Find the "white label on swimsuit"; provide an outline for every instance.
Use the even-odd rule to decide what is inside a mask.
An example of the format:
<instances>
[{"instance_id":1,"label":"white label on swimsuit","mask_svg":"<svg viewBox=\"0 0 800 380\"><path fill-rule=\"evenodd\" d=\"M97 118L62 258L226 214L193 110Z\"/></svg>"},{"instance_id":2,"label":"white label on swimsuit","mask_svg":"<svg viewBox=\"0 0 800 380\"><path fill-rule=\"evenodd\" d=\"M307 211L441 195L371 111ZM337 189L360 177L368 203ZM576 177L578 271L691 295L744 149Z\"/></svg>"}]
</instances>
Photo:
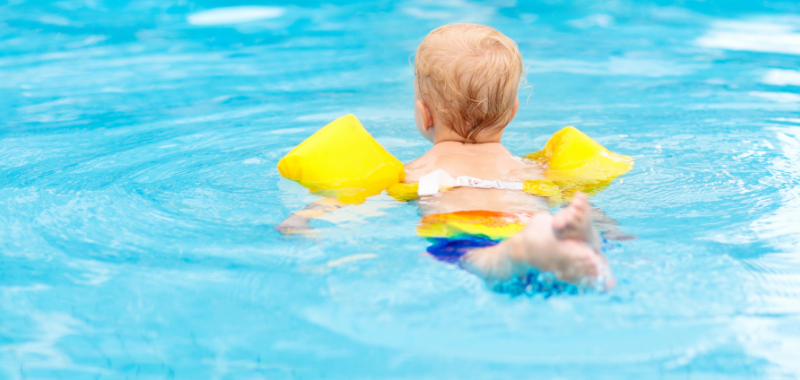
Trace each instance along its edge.
<instances>
[{"instance_id":1,"label":"white label on swimsuit","mask_svg":"<svg viewBox=\"0 0 800 380\"><path fill-rule=\"evenodd\" d=\"M482 180L477 178L466 176L461 176L456 179L456 186L479 188L488 188L510 190L523 190L523 183L519 182L513 182L493 180Z\"/></svg>"},{"instance_id":2,"label":"white label on swimsuit","mask_svg":"<svg viewBox=\"0 0 800 380\"><path fill-rule=\"evenodd\" d=\"M418 194L420 196L424 196L437 194L442 187L451 187L455 186L455 181L448 173L441 169L435 171L421 177L419 181Z\"/></svg>"},{"instance_id":3,"label":"white label on swimsuit","mask_svg":"<svg viewBox=\"0 0 800 380\"><path fill-rule=\"evenodd\" d=\"M491 180L482 180L477 178L466 176L461 176L455 179L443 170L439 169L421 177L419 181L418 196L424 196L437 194L441 188L462 187L483 188L487 188L509 190L523 190L523 182L514 182Z\"/></svg>"}]
</instances>

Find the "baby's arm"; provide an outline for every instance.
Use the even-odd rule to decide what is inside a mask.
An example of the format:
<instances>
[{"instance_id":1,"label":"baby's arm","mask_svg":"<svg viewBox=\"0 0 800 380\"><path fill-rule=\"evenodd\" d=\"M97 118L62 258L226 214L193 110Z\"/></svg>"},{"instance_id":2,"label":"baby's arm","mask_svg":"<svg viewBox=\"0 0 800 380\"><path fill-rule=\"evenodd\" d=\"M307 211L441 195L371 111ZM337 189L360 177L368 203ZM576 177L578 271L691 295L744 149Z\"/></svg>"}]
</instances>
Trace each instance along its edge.
<instances>
[{"instance_id":1,"label":"baby's arm","mask_svg":"<svg viewBox=\"0 0 800 380\"><path fill-rule=\"evenodd\" d=\"M346 206L346 204L335 198L325 198L311 203L301 210L296 212L289 216L273 228L277 230L282 234L293 234L306 233L310 231L309 221Z\"/></svg>"}]
</instances>

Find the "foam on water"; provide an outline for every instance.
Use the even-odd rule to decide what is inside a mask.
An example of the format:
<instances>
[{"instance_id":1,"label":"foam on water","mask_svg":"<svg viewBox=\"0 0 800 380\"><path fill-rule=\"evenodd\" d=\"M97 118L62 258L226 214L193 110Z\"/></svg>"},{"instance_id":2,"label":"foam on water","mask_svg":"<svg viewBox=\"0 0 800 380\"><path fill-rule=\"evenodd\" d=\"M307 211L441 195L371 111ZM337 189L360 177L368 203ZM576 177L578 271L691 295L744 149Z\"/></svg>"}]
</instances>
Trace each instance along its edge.
<instances>
[{"instance_id":1,"label":"foam on water","mask_svg":"<svg viewBox=\"0 0 800 380\"><path fill-rule=\"evenodd\" d=\"M187 17L187 22L193 25L206 26L227 25L245 23L280 17L287 11L283 8L279 7L251 6L239 6L235 7L218 8L190 14Z\"/></svg>"},{"instance_id":2,"label":"foam on water","mask_svg":"<svg viewBox=\"0 0 800 380\"><path fill-rule=\"evenodd\" d=\"M800 86L800 71L795 70L777 69L771 69L766 72L763 77L761 82L765 84L771 85L782 86Z\"/></svg>"},{"instance_id":3,"label":"foam on water","mask_svg":"<svg viewBox=\"0 0 800 380\"><path fill-rule=\"evenodd\" d=\"M712 24L712 28L703 36L697 39L697 44L704 47L718 48L722 49L761 52L780 53L800 55L800 34L797 29L797 18L790 23L780 20L731 21L717 21Z\"/></svg>"}]
</instances>

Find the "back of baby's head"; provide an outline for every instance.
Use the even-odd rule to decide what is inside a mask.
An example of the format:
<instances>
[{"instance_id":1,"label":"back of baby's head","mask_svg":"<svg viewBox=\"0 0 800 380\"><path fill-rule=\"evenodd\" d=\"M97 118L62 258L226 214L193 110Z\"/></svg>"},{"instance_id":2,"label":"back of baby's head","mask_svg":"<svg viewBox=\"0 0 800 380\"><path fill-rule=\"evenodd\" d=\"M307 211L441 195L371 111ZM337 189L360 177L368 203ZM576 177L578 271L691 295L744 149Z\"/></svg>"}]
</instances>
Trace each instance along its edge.
<instances>
[{"instance_id":1,"label":"back of baby's head","mask_svg":"<svg viewBox=\"0 0 800 380\"><path fill-rule=\"evenodd\" d=\"M517 97L517 92L523 68L522 58L515 42L491 27L473 24L452 24L435 29L423 40L417 50L414 62L416 81L421 97L441 121L466 140L474 140L479 133L490 131L497 131L503 128L511 121Z\"/></svg>"}]
</instances>

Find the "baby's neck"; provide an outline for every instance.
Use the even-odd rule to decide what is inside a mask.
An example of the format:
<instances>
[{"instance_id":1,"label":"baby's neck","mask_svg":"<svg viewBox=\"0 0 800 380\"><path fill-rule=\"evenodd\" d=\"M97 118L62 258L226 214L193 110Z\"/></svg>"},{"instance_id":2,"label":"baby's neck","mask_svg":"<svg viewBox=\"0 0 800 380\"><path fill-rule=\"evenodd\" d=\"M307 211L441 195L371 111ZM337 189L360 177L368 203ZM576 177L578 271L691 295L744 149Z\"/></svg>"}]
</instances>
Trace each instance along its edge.
<instances>
[{"instance_id":1,"label":"baby's neck","mask_svg":"<svg viewBox=\"0 0 800 380\"><path fill-rule=\"evenodd\" d=\"M503 129L501 129L497 132L491 134L483 133L480 134L471 139L468 139L456 133L450 128L435 127L434 132L434 145L442 143L458 143L466 145L472 145L498 143L501 143Z\"/></svg>"},{"instance_id":2,"label":"baby's neck","mask_svg":"<svg viewBox=\"0 0 800 380\"><path fill-rule=\"evenodd\" d=\"M435 140L433 145L451 143L455 144L468 145L494 144L501 144L500 140L492 141L486 141L482 140L474 141L462 139L455 140Z\"/></svg>"},{"instance_id":3,"label":"baby's neck","mask_svg":"<svg viewBox=\"0 0 800 380\"><path fill-rule=\"evenodd\" d=\"M486 154L493 155L503 155L510 154L506 148L499 142L474 142L452 141L443 141L434 143L434 146L430 149L430 153L437 155L465 154L476 157L482 156Z\"/></svg>"}]
</instances>

